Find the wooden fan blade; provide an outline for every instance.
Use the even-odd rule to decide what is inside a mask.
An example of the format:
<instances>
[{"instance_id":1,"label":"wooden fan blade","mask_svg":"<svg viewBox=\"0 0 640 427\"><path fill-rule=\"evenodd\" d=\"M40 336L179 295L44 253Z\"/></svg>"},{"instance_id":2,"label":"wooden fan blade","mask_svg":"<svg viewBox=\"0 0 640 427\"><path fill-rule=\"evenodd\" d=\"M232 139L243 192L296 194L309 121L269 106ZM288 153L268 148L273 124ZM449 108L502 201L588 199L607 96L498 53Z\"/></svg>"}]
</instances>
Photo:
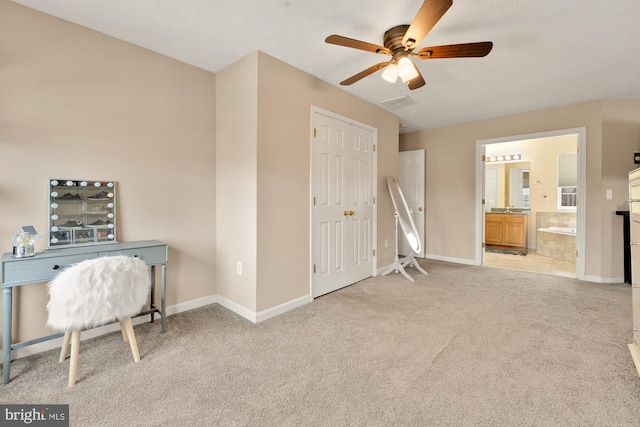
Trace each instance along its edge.
<instances>
[{"instance_id":1,"label":"wooden fan blade","mask_svg":"<svg viewBox=\"0 0 640 427\"><path fill-rule=\"evenodd\" d=\"M425 85L426 83L422 75L417 67L416 68L417 73L418 71L418 76L410 80L410 81L406 83L410 90L414 90L419 88Z\"/></svg>"},{"instance_id":2,"label":"wooden fan blade","mask_svg":"<svg viewBox=\"0 0 640 427\"><path fill-rule=\"evenodd\" d=\"M425 0L403 38L402 45L411 50L416 48L435 25L452 5L452 0Z\"/></svg>"},{"instance_id":3,"label":"wooden fan blade","mask_svg":"<svg viewBox=\"0 0 640 427\"><path fill-rule=\"evenodd\" d=\"M422 48L415 54L418 58L423 59L452 58L475 57L485 57L492 49L493 43L489 41L484 42L470 43L428 47Z\"/></svg>"},{"instance_id":4,"label":"wooden fan blade","mask_svg":"<svg viewBox=\"0 0 640 427\"><path fill-rule=\"evenodd\" d=\"M386 67L390 62L382 62L384 63L379 63L360 72L349 78L345 80L340 83L342 85L350 85L375 72Z\"/></svg>"},{"instance_id":5,"label":"wooden fan blade","mask_svg":"<svg viewBox=\"0 0 640 427\"><path fill-rule=\"evenodd\" d=\"M387 48L382 46L376 45L358 40L349 38L343 36L335 35L329 35L325 40L326 43L334 44L336 45L353 48L380 54L391 55L391 51Z\"/></svg>"}]
</instances>

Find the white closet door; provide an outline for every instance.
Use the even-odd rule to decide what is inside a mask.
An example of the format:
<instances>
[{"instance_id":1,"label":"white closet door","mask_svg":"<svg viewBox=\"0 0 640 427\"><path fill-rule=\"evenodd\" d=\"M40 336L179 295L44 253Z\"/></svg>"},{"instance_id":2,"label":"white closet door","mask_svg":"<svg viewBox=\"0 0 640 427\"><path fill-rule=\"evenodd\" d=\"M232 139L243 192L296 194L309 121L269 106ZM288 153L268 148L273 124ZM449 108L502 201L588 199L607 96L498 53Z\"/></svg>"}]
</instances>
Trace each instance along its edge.
<instances>
[{"instance_id":1,"label":"white closet door","mask_svg":"<svg viewBox=\"0 0 640 427\"><path fill-rule=\"evenodd\" d=\"M350 255L347 261L349 265L349 283L353 283L371 276L373 267L373 187L374 183L373 174L373 132L351 125L351 131L349 152L350 156L350 172L351 178L349 182L350 196L350 212L349 219L352 231L351 238L353 243L350 247Z\"/></svg>"},{"instance_id":2,"label":"white closet door","mask_svg":"<svg viewBox=\"0 0 640 427\"><path fill-rule=\"evenodd\" d=\"M316 297L336 290L373 275L373 185L375 185L373 162L373 132L355 126L341 120L316 113L314 117L315 135L313 145L313 193L314 204L312 210L312 259L313 263L312 296Z\"/></svg>"}]
</instances>

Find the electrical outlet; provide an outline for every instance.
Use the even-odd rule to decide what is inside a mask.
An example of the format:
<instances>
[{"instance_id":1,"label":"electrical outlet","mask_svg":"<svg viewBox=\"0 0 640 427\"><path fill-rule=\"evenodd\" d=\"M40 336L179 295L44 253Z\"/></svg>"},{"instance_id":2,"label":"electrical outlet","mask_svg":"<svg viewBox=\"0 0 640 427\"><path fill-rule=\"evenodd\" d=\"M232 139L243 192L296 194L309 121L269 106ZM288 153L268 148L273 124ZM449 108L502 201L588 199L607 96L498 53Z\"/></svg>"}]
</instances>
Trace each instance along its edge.
<instances>
[{"instance_id":1,"label":"electrical outlet","mask_svg":"<svg viewBox=\"0 0 640 427\"><path fill-rule=\"evenodd\" d=\"M387 248L388 246L388 239L385 239L384 242L384 247Z\"/></svg>"},{"instance_id":2,"label":"electrical outlet","mask_svg":"<svg viewBox=\"0 0 640 427\"><path fill-rule=\"evenodd\" d=\"M236 267L236 274L238 275L242 275L242 262L238 261L237 260Z\"/></svg>"},{"instance_id":3,"label":"electrical outlet","mask_svg":"<svg viewBox=\"0 0 640 427\"><path fill-rule=\"evenodd\" d=\"M613 198L613 190L611 189L607 189L606 192L606 199L608 200L612 200Z\"/></svg>"}]
</instances>

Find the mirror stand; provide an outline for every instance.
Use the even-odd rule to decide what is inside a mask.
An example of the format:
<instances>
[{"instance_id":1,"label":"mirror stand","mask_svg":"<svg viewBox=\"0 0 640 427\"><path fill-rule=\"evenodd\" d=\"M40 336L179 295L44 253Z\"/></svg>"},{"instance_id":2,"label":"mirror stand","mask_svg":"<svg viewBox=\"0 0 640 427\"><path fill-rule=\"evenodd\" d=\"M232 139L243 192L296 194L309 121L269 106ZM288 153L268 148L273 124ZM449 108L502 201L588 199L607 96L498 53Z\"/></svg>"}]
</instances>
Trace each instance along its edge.
<instances>
[{"instance_id":1,"label":"mirror stand","mask_svg":"<svg viewBox=\"0 0 640 427\"><path fill-rule=\"evenodd\" d=\"M388 269L381 274L386 275L391 273L393 271L402 273L409 281L415 282L415 280L405 271L404 267L409 264L416 266L417 269L426 275L429 274L423 270L415 260L412 254L402 259L402 263L399 257L399 241L398 232L399 214L397 209L394 214L395 220L395 258L394 263L390 265Z\"/></svg>"}]
</instances>

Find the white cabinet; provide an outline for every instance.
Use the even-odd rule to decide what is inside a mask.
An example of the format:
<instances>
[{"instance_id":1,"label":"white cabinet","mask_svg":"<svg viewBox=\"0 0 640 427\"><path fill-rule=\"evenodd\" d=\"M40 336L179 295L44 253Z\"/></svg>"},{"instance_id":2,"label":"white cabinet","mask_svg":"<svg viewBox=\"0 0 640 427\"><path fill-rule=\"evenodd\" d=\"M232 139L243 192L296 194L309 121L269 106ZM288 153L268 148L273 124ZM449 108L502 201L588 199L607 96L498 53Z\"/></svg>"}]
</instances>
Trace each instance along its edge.
<instances>
[{"instance_id":1,"label":"white cabinet","mask_svg":"<svg viewBox=\"0 0 640 427\"><path fill-rule=\"evenodd\" d=\"M630 218L631 249L632 285L632 296L633 326L633 341L629 346L632 357L639 375L640 375L640 277L640 168L629 173Z\"/></svg>"}]
</instances>

